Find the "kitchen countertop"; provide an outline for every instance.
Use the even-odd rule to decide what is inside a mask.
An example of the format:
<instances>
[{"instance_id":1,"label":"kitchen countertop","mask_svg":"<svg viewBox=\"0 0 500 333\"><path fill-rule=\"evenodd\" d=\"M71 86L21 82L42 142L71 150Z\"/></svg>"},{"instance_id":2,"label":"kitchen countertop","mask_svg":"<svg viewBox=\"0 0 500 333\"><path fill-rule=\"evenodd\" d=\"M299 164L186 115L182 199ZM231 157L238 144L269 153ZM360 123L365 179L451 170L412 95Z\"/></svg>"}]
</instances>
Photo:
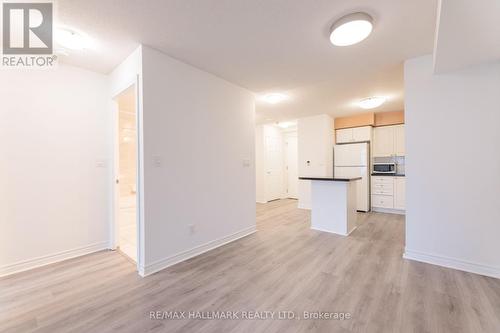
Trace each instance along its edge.
<instances>
[{"instance_id":1,"label":"kitchen countertop","mask_svg":"<svg viewBox=\"0 0 500 333\"><path fill-rule=\"evenodd\" d=\"M377 173L372 173L371 176L384 176L401 177L405 177L405 174L391 174L381 173L383 174Z\"/></svg>"},{"instance_id":2,"label":"kitchen countertop","mask_svg":"<svg viewBox=\"0 0 500 333\"><path fill-rule=\"evenodd\" d=\"M311 177L299 177L300 180L311 180L328 181L347 182L359 180L363 179L361 178L363 177L347 178L329 178Z\"/></svg>"}]
</instances>

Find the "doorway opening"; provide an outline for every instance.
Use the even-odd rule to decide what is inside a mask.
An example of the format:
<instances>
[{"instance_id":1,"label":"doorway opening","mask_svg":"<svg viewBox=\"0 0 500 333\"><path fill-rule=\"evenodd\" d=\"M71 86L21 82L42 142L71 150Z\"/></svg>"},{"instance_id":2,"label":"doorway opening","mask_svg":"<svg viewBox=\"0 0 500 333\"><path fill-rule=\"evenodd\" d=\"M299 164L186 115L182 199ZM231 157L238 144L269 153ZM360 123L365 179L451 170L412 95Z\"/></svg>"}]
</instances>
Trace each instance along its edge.
<instances>
[{"instance_id":1,"label":"doorway opening","mask_svg":"<svg viewBox=\"0 0 500 333\"><path fill-rule=\"evenodd\" d=\"M255 161L256 171L256 203L264 203L281 199L298 199L298 188L299 184L298 175L298 137L296 124L292 122L284 122L286 123L256 125L255 137L256 157Z\"/></svg>"},{"instance_id":2,"label":"doorway opening","mask_svg":"<svg viewBox=\"0 0 500 333\"><path fill-rule=\"evenodd\" d=\"M115 206L115 247L132 261L137 264L138 252L138 189L138 155L137 108L136 85L134 84L119 94L115 99L118 107L116 111L115 120L116 135L115 136Z\"/></svg>"}]
</instances>

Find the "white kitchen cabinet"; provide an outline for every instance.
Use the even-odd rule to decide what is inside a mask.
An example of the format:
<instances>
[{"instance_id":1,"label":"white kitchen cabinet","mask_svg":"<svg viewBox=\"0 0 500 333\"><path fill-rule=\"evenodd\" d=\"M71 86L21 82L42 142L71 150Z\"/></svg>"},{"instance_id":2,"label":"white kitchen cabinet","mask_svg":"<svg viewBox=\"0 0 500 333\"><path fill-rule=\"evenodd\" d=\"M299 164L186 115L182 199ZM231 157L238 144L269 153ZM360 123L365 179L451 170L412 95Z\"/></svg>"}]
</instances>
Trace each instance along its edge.
<instances>
[{"instance_id":1,"label":"white kitchen cabinet","mask_svg":"<svg viewBox=\"0 0 500 333\"><path fill-rule=\"evenodd\" d=\"M372 176L371 181L371 197L372 207L375 208L394 209L394 177L388 176Z\"/></svg>"},{"instance_id":2,"label":"white kitchen cabinet","mask_svg":"<svg viewBox=\"0 0 500 333\"><path fill-rule=\"evenodd\" d=\"M356 142L371 141L372 133L372 127L370 126L365 126L361 127L356 127L352 129L353 133L353 138L354 142Z\"/></svg>"},{"instance_id":3,"label":"white kitchen cabinet","mask_svg":"<svg viewBox=\"0 0 500 333\"><path fill-rule=\"evenodd\" d=\"M372 207L379 208L392 209L393 207L393 196L385 195L372 195Z\"/></svg>"},{"instance_id":4,"label":"white kitchen cabinet","mask_svg":"<svg viewBox=\"0 0 500 333\"><path fill-rule=\"evenodd\" d=\"M373 152L373 156L377 157L382 156L390 156L394 155L394 130L393 126L384 126L382 127L377 127L374 129Z\"/></svg>"},{"instance_id":5,"label":"white kitchen cabinet","mask_svg":"<svg viewBox=\"0 0 500 333\"><path fill-rule=\"evenodd\" d=\"M364 127L359 127L343 129L336 129L336 143L347 143L358 142L371 141L372 133L372 126L362 126Z\"/></svg>"},{"instance_id":6,"label":"white kitchen cabinet","mask_svg":"<svg viewBox=\"0 0 500 333\"><path fill-rule=\"evenodd\" d=\"M336 132L336 143L346 143L353 142L353 133L352 129L348 128L350 129L337 129Z\"/></svg>"},{"instance_id":7,"label":"white kitchen cabinet","mask_svg":"<svg viewBox=\"0 0 500 333\"><path fill-rule=\"evenodd\" d=\"M384 209L385 212L402 213L405 209L405 177L381 176L371 176L371 197L372 207L375 211L379 208Z\"/></svg>"},{"instance_id":8,"label":"white kitchen cabinet","mask_svg":"<svg viewBox=\"0 0 500 333\"><path fill-rule=\"evenodd\" d=\"M376 157L399 156L405 156L405 138L404 125L397 125L395 126L386 126L378 127L374 128L373 149L373 156Z\"/></svg>"},{"instance_id":9,"label":"white kitchen cabinet","mask_svg":"<svg viewBox=\"0 0 500 333\"><path fill-rule=\"evenodd\" d=\"M404 156L405 154L405 134L404 125L399 125L394 127L395 153L398 156Z\"/></svg>"},{"instance_id":10,"label":"white kitchen cabinet","mask_svg":"<svg viewBox=\"0 0 500 333\"><path fill-rule=\"evenodd\" d=\"M405 185L406 181L404 177L394 177L394 208L396 209L405 210Z\"/></svg>"}]
</instances>

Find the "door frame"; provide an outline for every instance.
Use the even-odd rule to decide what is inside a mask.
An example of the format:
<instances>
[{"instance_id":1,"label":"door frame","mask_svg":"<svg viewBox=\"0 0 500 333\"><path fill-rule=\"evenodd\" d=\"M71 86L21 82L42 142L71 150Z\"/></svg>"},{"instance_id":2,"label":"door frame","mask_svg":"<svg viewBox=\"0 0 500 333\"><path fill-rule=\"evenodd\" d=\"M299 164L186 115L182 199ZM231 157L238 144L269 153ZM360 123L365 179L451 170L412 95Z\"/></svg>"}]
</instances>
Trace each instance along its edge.
<instances>
[{"instance_id":1,"label":"door frame","mask_svg":"<svg viewBox=\"0 0 500 333\"><path fill-rule=\"evenodd\" d=\"M144 270L144 208L144 203L143 168L144 164L143 151L143 128L142 124L143 116L140 98L140 84L139 75L136 75L134 79L129 81L121 90L112 97L112 154L113 158L111 172L111 207L110 230L110 249L114 250L118 247L119 239L118 214L119 210L119 187L116 181L119 175L119 109L117 99L122 93L134 85L135 87L136 145L136 232L137 236L136 247L136 269L142 277Z\"/></svg>"},{"instance_id":2,"label":"door frame","mask_svg":"<svg viewBox=\"0 0 500 333\"><path fill-rule=\"evenodd\" d=\"M283 132L283 153L284 161L283 165L284 173L284 182L285 186L284 193L286 198L297 199L298 199L298 193L297 194L297 197L291 197L289 194L289 180L290 182L289 176L288 159L289 161L288 146L288 140L291 136L292 137L296 139L298 144L298 134L296 130L292 131ZM296 155L297 159L297 165L298 163L298 151ZM298 192L298 179L297 180L297 192ZM297 172L298 170L298 164L297 166Z\"/></svg>"}]
</instances>

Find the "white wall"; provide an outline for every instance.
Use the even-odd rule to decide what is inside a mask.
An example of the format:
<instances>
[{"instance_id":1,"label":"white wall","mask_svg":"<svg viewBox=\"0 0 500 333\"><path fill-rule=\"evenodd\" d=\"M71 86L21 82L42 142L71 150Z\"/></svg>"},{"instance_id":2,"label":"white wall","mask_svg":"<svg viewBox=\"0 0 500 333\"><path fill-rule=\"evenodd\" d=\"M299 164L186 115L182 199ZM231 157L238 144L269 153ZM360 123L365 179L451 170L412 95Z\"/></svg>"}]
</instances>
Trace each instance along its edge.
<instances>
[{"instance_id":1,"label":"white wall","mask_svg":"<svg viewBox=\"0 0 500 333\"><path fill-rule=\"evenodd\" d=\"M110 161L109 156L111 147L109 131L110 125L108 80L106 76L64 65L52 70L31 71L3 70L0 76L0 99L2 104L0 114L0 275L6 274L105 248L108 244L109 228L109 191ZM97 167L102 162L104 167Z\"/></svg>"},{"instance_id":2,"label":"white wall","mask_svg":"<svg viewBox=\"0 0 500 333\"><path fill-rule=\"evenodd\" d=\"M298 171L299 177L333 177L333 147L334 143L333 120L329 115L319 115L317 116L302 118L298 119L297 126L298 148ZM299 208L310 209L311 206L310 181L304 180L299 180L298 190L299 202L298 204ZM309 165L306 161L310 161Z\"/></svg>"},{"instance_id":3,"label":"white wall","mask_svg":"<svg viewBox=\"0 0 500 333\"><path fill-rule=\"evenodd\" d=\"M500 63L485 65L447 74L433 75L432 56L425 56L409 60L405 64L406 175L407 180L406 237L406 257L483 274L500 277L500 130L500 110L498 104L500 88Z\"/></svg>"},{"instance_id":4,"label":"white wall","mask_svg":"<svg viewBox=\"0 0 500 333\"><path fill-rule=\"evenodd\" d=\"M142 46L140 46L135 50L125 59L110 73L109 78L110 84L111 96L115 97L122 92L128 88L134 83L139 79L139 85L142 85ZM142 89L139 89L140 97L142 97Z\"/></svg>"},{"instance_id":5,"label":"white wall","mask_svg":"<svg viewBox=\"0 0 500 333\"><path fill-rule=\"evenodd\" d=\"M254 96L249 92L210 74L178 61L150 48L143 46L142 60L143 64L143 101L145 238L146 244L144 274L148 274L200 252L255 231L255 207ZM194 225L194 233L190 234L190 225ZM249 160L250 166L244 166L244 160Z\"/></svg>"}]
</instances>

